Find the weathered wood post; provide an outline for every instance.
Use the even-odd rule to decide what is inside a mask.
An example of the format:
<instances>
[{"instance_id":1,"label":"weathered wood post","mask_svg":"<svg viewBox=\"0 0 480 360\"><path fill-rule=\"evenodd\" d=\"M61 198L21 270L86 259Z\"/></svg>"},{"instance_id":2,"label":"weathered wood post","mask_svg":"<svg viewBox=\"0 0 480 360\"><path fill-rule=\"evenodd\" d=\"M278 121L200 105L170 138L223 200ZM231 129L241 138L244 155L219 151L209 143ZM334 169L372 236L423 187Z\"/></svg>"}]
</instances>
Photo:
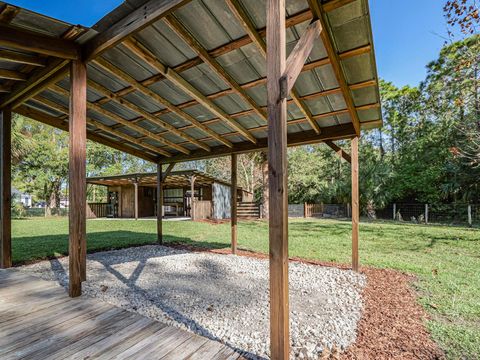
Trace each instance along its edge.
<instances>
[{"instance_id":1,"label":"weathered wood post","mask_svg":"<svg viewBox=\"0 0 480 360\"><path fill-rule=\"evenodd\" d=\"M359 238L359 186L358 182L359 170L358 147L359 137L354 137L351 141L351 175L352 197L352 269L357 272L359 268L359 250L358 246Z\"/></svg>"},{"instance_id":2,"label":"weathered wood post","mask_svg":"<svg viewBox=\"0 0 480 360\"><path fill-rule=\"evenodd\" d=\"M472 226L472 214L471 207L470 203L467 207L467 211L468 223L469 226Z\"/></svg>"},{"instance_id":3,"label":"weathered wood post","mask_svg":"<svg viewBox=\"0 0 480 360\"><path fill-rule=\"evenodd\" d=\"M86 279L86 108L87 100L86 96L87 82L86 64L81 61L71 61L70 76L71 83L70 88L69 147L69 296L76 297L81 295L81 282Z\"/></svg>"},{"instance_id":4,"label":"weathered wood post","mask_svg":"<svg viewBox=\"0 0 480 360\"><path fill-rule=\"evenodd\" d=\"M393 206L393 220L397 219L396 218L396 203L394 203Z\"/></svg>"},{"instance_id":5,"label":"weathered wood post","mask_svg":"<svg viewBox=\"0 0 480 360\"><path fill-rule=\"evenodd\" d=\"M270 341L271 359L284 360L289 358L290 347L289 328L288 263L288 224L287 177L287 98L281 96L280 80L286 69L285 0L270 0L266 1L267 9L267 96L268 118L268 153L269 203L269 241L270 263Z\"/></svg>"},{"instance_id":6,"label":"weathered wood post","mask_svg":"<svg viewBox=\"0 0 480 360\"><path fill-rule=\"evenodd\" d=\"M236 254L237 250L237 155L232 153L231 158L231 249L233 254Z\"/></svg>"},{"instance_id":7,"label":"weathered wood post","mask_svg":"<svg viewBox=\"0 0 480 360\"><path fill-rule=\"evenodd\" d=\"M429 218L429 209L428 204L425 204L425 224L428 224Z\"/></svg>"},{"instance_id":8,"label":"weathered wood post","mask_svg":"<svg viewBox=\"0 0 480 360\"><path fill-rule=\"evenodd\" d=\"M192 221L194 221L195 217L194 198L194 185L195 179L192 175L192 177L190 177L190 216Z\"/></svg>"},{"instance_id":9,"label":"weathered wood post","mask_svg":"<svg viewBox=\"0 0 480 360\"><path fill-rule=\"evenodd\" d=\"M139 216L138 197L138 179L135 179L134 186L134 214L135 220L138 220Z\"/></svg>"},{"instance_id":10,"label":"weathered wood post","mask_svg":"<svg viewBox=\"0 0 480 360\"><path fill-rule=\"evenodd\" d=\"M163 244L163 225L162 221L163 217L163 185L162 164L158 162L157 167L157 197L156 201L157 209L156 207L157 219L157 240L159 244Z\"/></svg>"},{"instance_id":11,"label":"weathered wood post","mask_svg":"<svg viewBox=\"0 0 480 360\"><path fill-rule=\"evenodd\" d=\"M0 111L0 147L1 151L0 156L0 219L0 268L8 268L12 266L11 233L11 129L12 113L10 107L6 107Z\"/></svg>"}]
</instances>

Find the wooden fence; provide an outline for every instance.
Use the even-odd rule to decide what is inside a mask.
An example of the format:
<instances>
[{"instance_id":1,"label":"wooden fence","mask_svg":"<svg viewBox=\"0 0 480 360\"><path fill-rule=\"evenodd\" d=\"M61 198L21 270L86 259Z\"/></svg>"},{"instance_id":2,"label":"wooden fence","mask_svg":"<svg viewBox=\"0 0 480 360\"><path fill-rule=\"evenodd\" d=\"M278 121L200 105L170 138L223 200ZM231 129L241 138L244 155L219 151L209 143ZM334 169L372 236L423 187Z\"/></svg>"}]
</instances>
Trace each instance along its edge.
<instances>
[{"instance_id":1,"label":"wooden fence","mask_svg":"<svg viewBox=\"0 0 480 360\"><path fill-rule=\"evenodd\" d=\"M311 204L305 203L304 206L304 217L321 217L324 211L324 205L320 203L321 204Z\"/></svg>"},{"instance_id":2,"label":"wooden fence","mask_svg":"<svg viewBox=\"0 0 480 360\"><path fill-rule=\"evenodd\" d=\"M195 209L194 214L195 214L195 218L194 220L204 219L208 219L212 217L212 204L211 200L199 201L198 200L194 202Z\"/></svg>"},{"instance_id":3,"label":"wooden fence","mask_svg":"<svg viewBox=\"0 0 480 360\"><path fill-rule=\"evenodd\" d=\"M107 217L108 213L108 203L88 203L87 206L87 218L100 218Z\"/></svg>"}]
</instances>

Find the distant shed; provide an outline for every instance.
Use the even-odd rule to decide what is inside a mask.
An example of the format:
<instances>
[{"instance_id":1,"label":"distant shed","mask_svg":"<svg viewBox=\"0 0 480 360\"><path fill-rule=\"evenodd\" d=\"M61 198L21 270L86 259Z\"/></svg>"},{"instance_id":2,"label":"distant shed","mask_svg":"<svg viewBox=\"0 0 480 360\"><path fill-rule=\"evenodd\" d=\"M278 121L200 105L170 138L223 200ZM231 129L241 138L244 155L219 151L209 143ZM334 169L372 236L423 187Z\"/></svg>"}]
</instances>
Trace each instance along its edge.
<instances>
[{"instance_id":1,"label":"distant shed","mask_svg":"<svg viewBox=\"0 0 480 360\"><path fill-rule=\"evenodd\" d=\"M165 179L163 191L163 216L192 217L192 182L194 189L194 208L195 219L226 219L231 217L231 184L225 181L200 171L194 170L172 171ZM107 203L89 203L89 217L134 218L156 216L157 182L157 173L137 173L123 175L87 178L87 184L102 185L108 188ZM239 187L237 187L237 203L251 202L254 194Z\"/></svg>"}]
</instances>

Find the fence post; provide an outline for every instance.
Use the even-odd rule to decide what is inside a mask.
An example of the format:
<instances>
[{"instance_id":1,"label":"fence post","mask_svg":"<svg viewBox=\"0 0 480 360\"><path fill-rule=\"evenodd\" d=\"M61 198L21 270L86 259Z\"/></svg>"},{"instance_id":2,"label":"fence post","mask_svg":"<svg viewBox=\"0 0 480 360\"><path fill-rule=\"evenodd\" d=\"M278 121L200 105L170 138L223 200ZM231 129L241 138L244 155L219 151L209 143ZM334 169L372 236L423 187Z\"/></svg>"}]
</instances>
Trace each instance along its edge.
<instances>
[{"instance_id":1,"label":"fence post","mask_svg":"<svg viewBox=\"0 0 480 360\"><path fill-rule=\"evenodd\" d=\"M393 220L397 219L396 218L396 203L393 203Z\"/></svg>"},{"instance_id":2,"label":"fence post","mask_svg":"<svg viewBox=\"0 0 480 360\"><path fill-rule=\"evenodd\" d=\"M304 202L304 218L308 217L307 216L307 204L308 203Z\"/></svg>"},{"instance_id":3,"label":"fence post","mask_svg":"<svg viewBox=\"0 0 480 360\"><path fill-rule=\"evenodd\" d=\"M425 224L428 224L428 204L425 204Z\"/></svg>"},{"instance_id":4,"label":"fence post","mask_svg":"<svg viewBox=\"0 0 480 360\"><path fill-rule=\"evenodd\" d=\"M472 226L472 220L471 205L469 204L467 208L468 220L468 225L471 226Z\"/></svg>"}]
</instances>

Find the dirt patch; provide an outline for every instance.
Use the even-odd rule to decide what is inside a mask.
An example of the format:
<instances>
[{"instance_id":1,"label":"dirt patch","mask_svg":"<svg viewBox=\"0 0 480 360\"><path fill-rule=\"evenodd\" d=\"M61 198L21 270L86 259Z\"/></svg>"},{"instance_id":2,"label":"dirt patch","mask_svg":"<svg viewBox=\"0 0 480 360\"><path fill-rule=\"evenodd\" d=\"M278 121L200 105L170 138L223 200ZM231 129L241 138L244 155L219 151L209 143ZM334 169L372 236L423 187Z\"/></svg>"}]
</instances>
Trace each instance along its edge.
<instances>
[{"instance_id":1,"label":"dirt patch","mask_svg":"<svg viewBox=\"0 0 480 360\"><path fill-rule=\"evenodd\" d=\"M342 354L335 353L322 359L374 360L399 359L403 360L418 359L445 359L442 351L432 339L424 324L428 317L424 309L417 303L415 291L411 288L415 277L393 270L362 267L360 271L367 276L367 284L363 292L364 308L361 319L358 325L357 341ZM230 254L230 249L205 249L179 244L173 247L193 251L204 251L222 254ZM346 269L348 265L308 260L297 258L292 258L289 260L318 265L336 267ZM237 255L268 259L268 255L249 251L239 250Z\"/></svg>"}]
</instances>

